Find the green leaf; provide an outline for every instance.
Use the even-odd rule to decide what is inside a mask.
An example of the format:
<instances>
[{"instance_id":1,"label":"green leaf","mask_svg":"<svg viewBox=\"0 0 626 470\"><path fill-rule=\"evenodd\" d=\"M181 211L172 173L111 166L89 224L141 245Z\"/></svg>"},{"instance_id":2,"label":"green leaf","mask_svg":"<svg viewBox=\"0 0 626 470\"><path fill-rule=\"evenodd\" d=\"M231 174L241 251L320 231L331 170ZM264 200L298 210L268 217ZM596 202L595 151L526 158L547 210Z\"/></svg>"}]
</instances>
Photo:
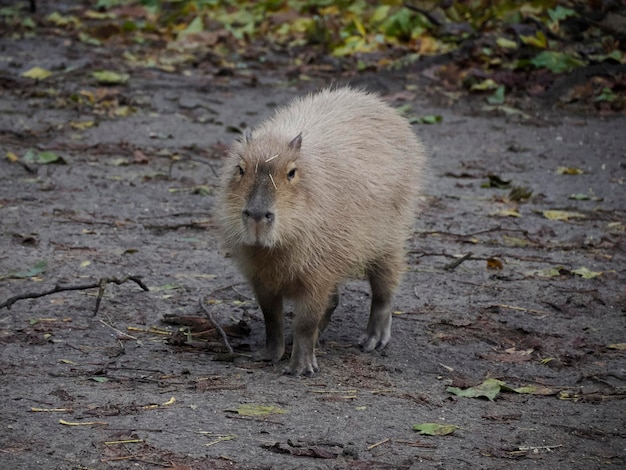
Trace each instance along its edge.
<instances>
[{"instance_id":1,"label":"green leaf","mask_svg":"<svg viewBox=\"0 0 626 470\"><path fill-rule=\"evenodd\" d=\"M554 51L543 51L536 56L529 62L537 68L547 68L556 73L561 73L568 72L578 67L585 65L585 62L571 55L562 52Z\"/></svg>"},{"instance_id":2,"label":"green leaf","mask_svg":"<svg viewBox=\"0 0 626 470\"><path fill-rule=\"evenodd\" d=\"M596 102L612 102L616 100L617 99L617 95L610 89L606 87L604 87L601 92L594 100Z\"/></svg>"},{"instance_id":3,"label":"green leaf","mask_svg":"<svg viewBox=\"0 0 626 470\"><path fill-rule=\"evenodd\" d=\"M548 15L552 21L559 21L567 18L571 16L575 16L577 15L575 11L571 9L560 6L562 5L558 5L553 9L548 9Z\"/></svg>"},{"instance_id":4,"label":"green leaf","mask_svg":"<svg viewBox=\"0 0 626 470\"><path fill-rule=\"evenodd\" d=\"M443 118L439 115L425 115L427 116L415 117L409 119L409 123L412 124L426 124L430 125L442 122Z\"/></svg>"},{"instance_id":5,"label":"green leaf","mask_svg":"<svg viewBox=\"0 0 626 470\"><path fill-rule=\"evenodd\" d=\"M423 423L413 425L413 430L418 431L423 435L437 436L441 436L451 434L460 427L455 425L451 425L435 423Z\"/></svg>"},{"instance_id":6,"label":"green leaf","mask_svg":"<svg viewBox=\"0 0 626 470\"><path fill-rule=\"evenodd\" d=\"M532 196L533 191L530 188L526 187L514 186L509 193L509 199L513 201L520 201L528 199Z\"/></svg>"},{"instance_id":7,"label":"green leaf","mask_svg":"<svg viewBox=\"0 0 626 470\"><path fill-rule=\"evenodd\" d=\"M104 383L109 381L110 380L106 377L96 376L92 377L89 379L99 383Z\"/></svg>"},{"instance_id":8,"label":"green leaf","mask_svg":"<svg viewBox=\"0 0 626 470\"><path fill-rule=\"evenodd\" d=\"M482 188L488 188L507 189L511 188L511 181L504 180L497 175L490 174L488 176L489 180L481 185Z\"/></svg>"},{"instance_id":9,"label":"green leaf","mask_svg":"<svg viewBox=\"0 0 626 470\"><path fill-rule=\"evenodd\" d=\"M0 276L0 280L3 279L21 279L33 277L38 275L44 272L47 268L47 261L44 260L37 263L31 268L24 271L15 272L11 272Z\"/></svg>"},{"instance_id":10,"label":"green leaf","mask_svg":"<svg viewBox=\"0 0 626 470\"><path fill-rule=\"evenodd\" d=\"M38 80L44 80L52 75L52 72L49 71L40 67L34 67L21 74L23 77Z\"/></svg>"},{"instance_id":11,"label":"green leaf","mask_svg":"<svg viewBox=\"0 0 626 470\"><path fill-rule=\"evenodd\" d=\"M92 73L92 76L101 84L105 85L109 85L122 84L127 82L129 78L129 74L122 74L112 71L97 71Z\"/></svg>"},{"instance_id":12,"label":"green leaf","mask_svg":"<svg viewBox=\"0 0 626 470\"><path fill-rule=\"evenodd\" d=\"M516 42L512 40L505 38L501 37L496 40L497 45L500 47L508 49L515 49L518 47Z\"/></svg>"},{"instance_id":13,"label":"green leaf","mask_svg":"<svg viewBox=\"0 0 626 470\"><path fill-rule=\"evenodd\" d=\"M538 31L535 36L520 36L520 40L526 44L537 48L544 49L547 47L547 40L543 32Z\"/></svg>"},{"instance_id":14,"label":"green leaf","mask_svg":"<svg viewBox=\"0 0 626 470\"><path fill-rule=\"evenodd\" d=\"M493 401L500 392L502 387L505 383L496 379L488 379L478 386L462 389L455 387L448 387L445 391L455 394L459 396L468 398L485 397L492 401Z\"/></svg>"},{"instance_id":15,"label":"green leaf","mask_svg":"<svg viewBox=\"0 0 626 470\"><path fill-rule=\"evenodd\" d=\"M27 163L48 164L66 164L67 162L60 156L53 152L47 151L39 152L29 149L23 157L23 161Z\"/></svg>"},{"instance_id":16,"label":"green leaf","mask_svg":"<svg viewBox=\"0 0 626 470\"><path fill-rule=\"evenodd\" d=\"M264 416L274 414L283 414L287 411L277 406L271 405L249 404L241 404L238 408L234 409L227 409L226 411L234 412L240 415L245 416Z\"/></svg>"},{"instance_id":17,"label":"green leaf","mask_svg":"<svg viewBox=\"0 0 626 470\"><path fill-rule=\"evenodd\" d=\"M487 102L492 105L502 104L504 103L504 99L505 87L501 84L496 90L493 95L487 97Z\"/></svg>"},{"instance_id":18,"label":"green leaf","mask_svg":"<svg viewBox=\"0 0 626 470\"><path fill-rule=\"evenodd\" d=\"M591 279L599 276L603 274L603 272L598 272L592 271L585 267L580 267L580 268L572 270L572 273L582 277L584 279Z\"/></svg>"},{"instance_id":19,"label":"green leaf","mask_svg":"<svg viewBox=\"0 0 626 470\"><path fill-rule=\"evenodd\" d=\"M186 36L190 34L199 33L204 31L204 24L201 16L196 16L189 24L185 29L181 30L178 34L177 39L182 39Z\"/></svg>"}]
</instances>

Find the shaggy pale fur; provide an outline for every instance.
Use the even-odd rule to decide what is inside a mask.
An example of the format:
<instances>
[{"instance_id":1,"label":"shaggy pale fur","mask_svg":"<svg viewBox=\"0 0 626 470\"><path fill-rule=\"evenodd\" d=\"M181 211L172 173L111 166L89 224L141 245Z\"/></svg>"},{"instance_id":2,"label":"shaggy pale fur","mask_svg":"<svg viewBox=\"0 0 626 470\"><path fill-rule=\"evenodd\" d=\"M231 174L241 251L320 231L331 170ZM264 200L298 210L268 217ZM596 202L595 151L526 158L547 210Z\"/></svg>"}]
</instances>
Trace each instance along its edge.
<instances>
[{"instance_id":1,"label":"shaggy pale fur","mask_svg":"<svg viewBox=\"0 0 626 470\"><path fill-rule=\"evenodd\" d=\"M372 288L372 302L367 332L361 343L364 350L384 347L390 338L392 296L404 267L404 245L411 232L425 161L425 151L405 119L375 95L348 88L326 90L295 100L234 145L224 166L219 215L225 245L254 289L266 321L266 346L257 357L278 362L284 354L283 296L295 301L294 341L291 359L286 372L311 375L318 369L314 349L319 332L324 329L338 301L336 288L343 278L366 274Z\"/></svg>"}]
</instances>

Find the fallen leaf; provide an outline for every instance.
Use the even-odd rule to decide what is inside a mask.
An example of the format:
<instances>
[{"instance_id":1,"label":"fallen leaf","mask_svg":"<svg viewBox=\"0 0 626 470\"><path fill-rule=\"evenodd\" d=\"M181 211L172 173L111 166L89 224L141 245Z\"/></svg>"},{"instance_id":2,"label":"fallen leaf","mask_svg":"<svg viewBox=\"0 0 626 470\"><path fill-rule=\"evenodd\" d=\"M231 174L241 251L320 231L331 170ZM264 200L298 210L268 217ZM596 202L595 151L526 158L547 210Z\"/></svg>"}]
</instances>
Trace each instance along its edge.
<instances>
[{"instance_id":1,"label":"fallen leaf","mask_svg":"<svg viewBox=\"0 0 626 470\"><path fill-rule=\"evenodd\" d=\"M565 221L570 220L568 219L576 218L580 219L585 218L584 214L576 212L559 210L543 210L541 212L545 218L552 220Z\"/></svg>"},{"instance_id":2,"label":"fallen leaf","mask_svg":"<svg viewBox=\"0 0 626 470\"><path fill-rule=\"evenodd\" d=\"M626 343L614 343L606 345L608 346L606 347L610 349L621 350L626 350Z\"/></svg>"},{"instance_id":3,"label":"fallen leaf","mask_svg":"<svg viewBox=\"0 0 626 470\"><path fill-rule=\"evenodd\" d=\"M582 174L585 172L581 169L572 167L559 166L556 170L558 174L569 175L577 175Z\"/></svg>"},{"instance_id":4,"label":"fallen leaf","mask_svg":"<svg viewBox=\"0 0 626 470\"><path fill-rule=\"evenodd\" d=\"M543 277L557 277L566 273L569 272L562 267L561 266L553 268L548 268L541 270L531 271L526 273L527 275Z\"/></svg>"},{"instance_id":5,"label":"fallen leaf","mask_svg":"<svg viewBox=\"0 0 626 470\"><path fill-rule=\"evenodd\" d=\"M505 383L496 379L486 379L483 383L474 387L470 387L465 389L461 389L457 387L448 387L446 391L462 397L468 398L485 397L492 401L493 401L500 392L501 388Z\"/></svg>"},{"instance_id":6,"label":"fallen leaf","mask_svg":"<svg viewBox=\"0 0 626 470\"><path fill-rule=\"evenodd\" d=\"M19 161L19 157L15 154L14 153L9 151L9 152L6 153L6 158L12 163Z\"/></svg>"},{"instance_id":7,"label":"fallen leaf","mask_svg":"<svg viewBox=\"0 0 626 470\"><path fill-rule=\"evenodd\" d=\"M0 280L5 279L21 279L33 277L45 272L48 263L44 260L37 263L31 268L27 270L18 272L11 272L4 275L0 275Z\"/></svg>"},{"instance_id":8,"label":"fallen leaf","mask_svg":"<svg viewBox=\"0 0 626 470\"><path fill-rule=\"evenodd\" d=\"M249 404L241 404L238 408L234 409L228 409L225 411L234 412L243 416L264 416L274 414L283 414L287 411L283 409L274 405L267 405L253 404Z\"/></svg>"},{"instance_id":9,"label":"fallen leaf","mask_svg":"<svg viewBox=\"0 0 626 470\"><path fill-rule=\"evenodd\" d=\"M122 84L127 82L129 78L129 74L122 74L112 71L97 71L92 73L92 76L101 84L105 85L109 85Z\"/></svg>"},{"instance_id":10,"label":"fallen leaf","mask_svg":"<svg viewBox=\"0 0 626 470\"><path fill-rule=\"evenodd\" d=\"M558 74L559 73L568 72L578 67L585 65L585 62L572 55L557 51L543 51L529 61L531 64L538 68L547 68L553 72Z\"/></svg>"},{"instance_id":11,"label":"fallen leaf","mask_svg":"<svg viewBox=\"0 0 626 470\"><path fill-rule=\"evenodd\" d=\"M518 218L522 216L521 215L518 210L517 208L510 208L508 209L504 209L497 212L491 215L493 215L503 217L514 217Z\"/></svg>"},{"instance_id":12,"label":"fallen leaf","mask_svg":"<svg viewBox=\"0 0 626 470\"><path fill-rule=\"evenodd\" d=\"M69 123L70 125L73 129L82 130L93 127L95 125L95 121L91 120L87 121L72 121Z\"/></svg>"},{"instance_id":13,"label":"fallen leaf","mask_svg":"<svg viewBox=\"0 0 626 470\"><path fill-rule=\"evenodd\" d=\"M487 188L508 189L511 187L511 180L505 180L498 176L499 175L489 174L488 177L488 181L480 185L483 188Z\"/></svg>"},{"instance_id":14,"label":"fallen leaf","mask_svg":"<svg viewBox=\"0 0 626 470\"><path fill-rule=\"evenodd\" d=\"M52 72L49 71L40 67L35 67L21 74L23 77L38 80L44 80L52 75Z\"/></svg>"},{"instance_id":15,"label":"fallen leaf","mask_svg":"<svg viewBox=\"0 0 626 470\"><path fill-rule=\"evenodd\" d=\"M502 270L503 268L503 264L501 260L492 257L487 259L487 269Z\"/></svg>"},{"instance_id":16,"label":"fallen leaf","mask_svg":"<svg viewBox=\"0 0 626 470\"><path fill-rule=\"evenodd\" d=\"M36 152L31 149L26 152L26 153L23 157L23 161L27 163L50 164L66 164L67 162L60 156L55 153L50 151Z\"/></svg>"},{"instance_id":17,"label":"fallen leaf","mask_svg":"<svg viewBox=\"0 0 626 470\"><path fill-rule=\"evenodd\" d=\"M496 44L500 47L510 49L515 49L518 47L516 42L512 40L505 38L501 37L496 40Z\"/></svg>"},{"instance_id":18,"label":"fallen leaf","mask_svg":"<svg viewBox=\"0 0 626 470\"><path fill-rule=\"evenodd\" d=\"M453 433L459 427L455 425L442 424L436 423L423 423L413 425L413 430L418 431L423 435L438 436L448 435Z\"/></svg>"},{"instance_id":19,"label":"fallen leaf","mask_svg":"<svg viewBox=\"0 0 626 470\"><path fill-rule=\"evenodd\" d=\"M591 279L599 276L603 274L603 272L602 271L598 272L592 271L585 267L581 267L571 271L571 273L578 275L585 279Z\"/></svg>"},{"instance_id":20,"label":"fallen leaf","mask_svg":"<svg viewBox=\"0 0 626 470\"><path fill-rule=\"evenodd\" d=\"M509 199L516 202L528 199L532 196L533 191L529 188L526 187L514 186L511 190L509 194Z\"/></svg>"},{"instance_id":21,"label":"fallen leaf","mask_svg":"<svg viewBox=\"0 0 626 470\"><path fill-rule=\"evenodd\" d=\"M470 88L471 91L479 91L494 90L498 88L498 84L492 79L491 78L484 80L481 82L473 84Z\"/></svg>"},{"instance_id":22,"label":"fallen leaf","mask_svg":"<svg viewBox=\"0 0 626 470\"><path fill-rule=\"evenodd\" d=\"M443 118L439 115L425 115L427 116L416 117L410 118L409 121L410 124L434 124L442 122Z\"/></svg>"},{"instance_id":23,"label":"fallen leaf","mask_svg":"<svg viewBox=\"0 0 626 470\"><path fill-rule=\"evenodd\" d=\"M502 391L518 393L519 394L526 394L546 396L552 395L556 395L560 390L547 387L543 386L531 385L526 386L517 388L511 388L506 385L502 387Z\"/></svg>"},{"instance_id":24,"label":"fallen leaf","mask_svg":"<svg viewBox=\"0 0 626 470\"><path fill-rule=\"evenodd\" d=\"M504 103L505 99L505 88L502 84L501 86L498 86L494 93L491 96L487 97L487 102L491 105L499 105Z\"/></svg>"}]
</instances>

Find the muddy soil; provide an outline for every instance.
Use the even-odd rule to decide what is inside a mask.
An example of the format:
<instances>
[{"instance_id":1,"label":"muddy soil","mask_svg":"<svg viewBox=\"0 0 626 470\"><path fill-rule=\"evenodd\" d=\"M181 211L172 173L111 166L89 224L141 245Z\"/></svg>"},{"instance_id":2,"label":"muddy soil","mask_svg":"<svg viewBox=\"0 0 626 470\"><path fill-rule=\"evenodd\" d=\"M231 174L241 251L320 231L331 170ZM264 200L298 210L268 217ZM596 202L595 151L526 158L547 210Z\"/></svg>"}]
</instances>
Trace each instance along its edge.
<instances>
[{"instance_id":1,"label":"muddy soil","mask_svg":"<svg viewBox=\"0 0 626 470\"><path fill-rule=\"evenodd\" d=\"M0 313L0 467L9 469L204 468L325 468L566 469L615 468L625 466L626 328L626 118L601 119L539 108L527 119L475 112L474 106L439 106L420 92L397 95L405 84L383 75L368 79L394 106L411 105L408 116L441 115L440 124L413 126L430 150L431 166L425 196L409 248L407 273L396 298L392 341L383 353L362 353L354 346L366 322L370 293L362 281L345 282L339 307L318 351L321 372L308 379L280 375L281 367L252 362L249 355L263 343L263 321L250 290L220 247L214 220L216 188L225 146L237 136L233 130L258 123L272 108L320 84L286 86L269 79L252 88L224 81L219 85L200 76L136 70L126 86L100 88L87 73L36 83L19 75L33 66L75 68L98 66L65 41L2 40L0 110L0 304L17 295L100 282L103 278L141 277L149 292L132 281L107 284L96 315L97 287L19 300ZM167 314L205 317L200 298L214 319L227 330L235 355L225 355L219 337L172 337L181 327L161 322ZM512 388L530 387L525 394L502 389L495 399L460 397L447 389L477 386L492 377ZM424 422L459 426L446 436L423 436L411 428ZM27 150L54 152L65 164L22 162ZM490 174L511 183L504 188L484 187ZM512 201L510 186L526 188L526 199ZM92 92L101 105L81 106Z\"/></svg>"}]
</instances>

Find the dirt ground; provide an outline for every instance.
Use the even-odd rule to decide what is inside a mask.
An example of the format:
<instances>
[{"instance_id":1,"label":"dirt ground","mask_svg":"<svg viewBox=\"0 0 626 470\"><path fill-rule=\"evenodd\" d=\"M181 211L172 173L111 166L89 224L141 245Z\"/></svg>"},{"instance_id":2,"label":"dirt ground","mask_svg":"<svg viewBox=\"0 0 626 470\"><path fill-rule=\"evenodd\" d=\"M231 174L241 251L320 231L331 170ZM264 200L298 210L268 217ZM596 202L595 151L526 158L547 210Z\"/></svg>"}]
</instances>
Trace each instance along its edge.
<instances>
[{"instance_id":1,"label":"dirt ground","mask_svg":"<svg viewBox=\"0 0 626 470\"><path fill-rule=\"evenodd\" d=\"M621 468L626 464L626 351L626 117L601 118L538 107L526 118L479 112L474 104L446 106L418 91L400 93L407 83L381 75L359 80L405 110L408 117L442 116L440 124L413 126L430 151L431 165L424 201L409 248L408 271L396 298L392 341L383 353L366 354L353 347L366 323L369 294L366 283L351 280L343 286L340 305L317 353L322 371L310 379L281 376L279 367L252 362L249 354L263 342L263 321L246 284L220 248L213 219L217 179L225 146L237 136L231 130L257 123L275 107L319 84L291 85L267 78L253 87L234 81L209 82L200 75L169 74L148 69L134 72L127 85L104 88L76 70L103 65L82 52L81 46L54 39L12 39L0 38L0 304L17 295L100 282L103 278L139 276L150 290L145 292L134 281L107 284L97 315L93 315L98 288L61 292L37 298L22 299L0 310L0 465L6 469L205 468L325 468L566 469ZM224 355L219 337L198 337L188 346L179 326L162 323L164 315L206 316L197 303L205 297L207 310L230 334L236 355ZM524 394L502 389L495 399L458 397L447 389L473 387L490 378L500 379L509 388L529 387ZM36 83L19 75L34 66L75 71L66 76ZM456 425L454 432L443 436L420 435L412 426L424 423ZM503 182L532 191L530 197L516 202ZM64 163L37 163L42 151L54 152ZM86 106L90 91L101 105ZM30 149L35 161L23 160Z\"/></svg>"}]
</instances>

